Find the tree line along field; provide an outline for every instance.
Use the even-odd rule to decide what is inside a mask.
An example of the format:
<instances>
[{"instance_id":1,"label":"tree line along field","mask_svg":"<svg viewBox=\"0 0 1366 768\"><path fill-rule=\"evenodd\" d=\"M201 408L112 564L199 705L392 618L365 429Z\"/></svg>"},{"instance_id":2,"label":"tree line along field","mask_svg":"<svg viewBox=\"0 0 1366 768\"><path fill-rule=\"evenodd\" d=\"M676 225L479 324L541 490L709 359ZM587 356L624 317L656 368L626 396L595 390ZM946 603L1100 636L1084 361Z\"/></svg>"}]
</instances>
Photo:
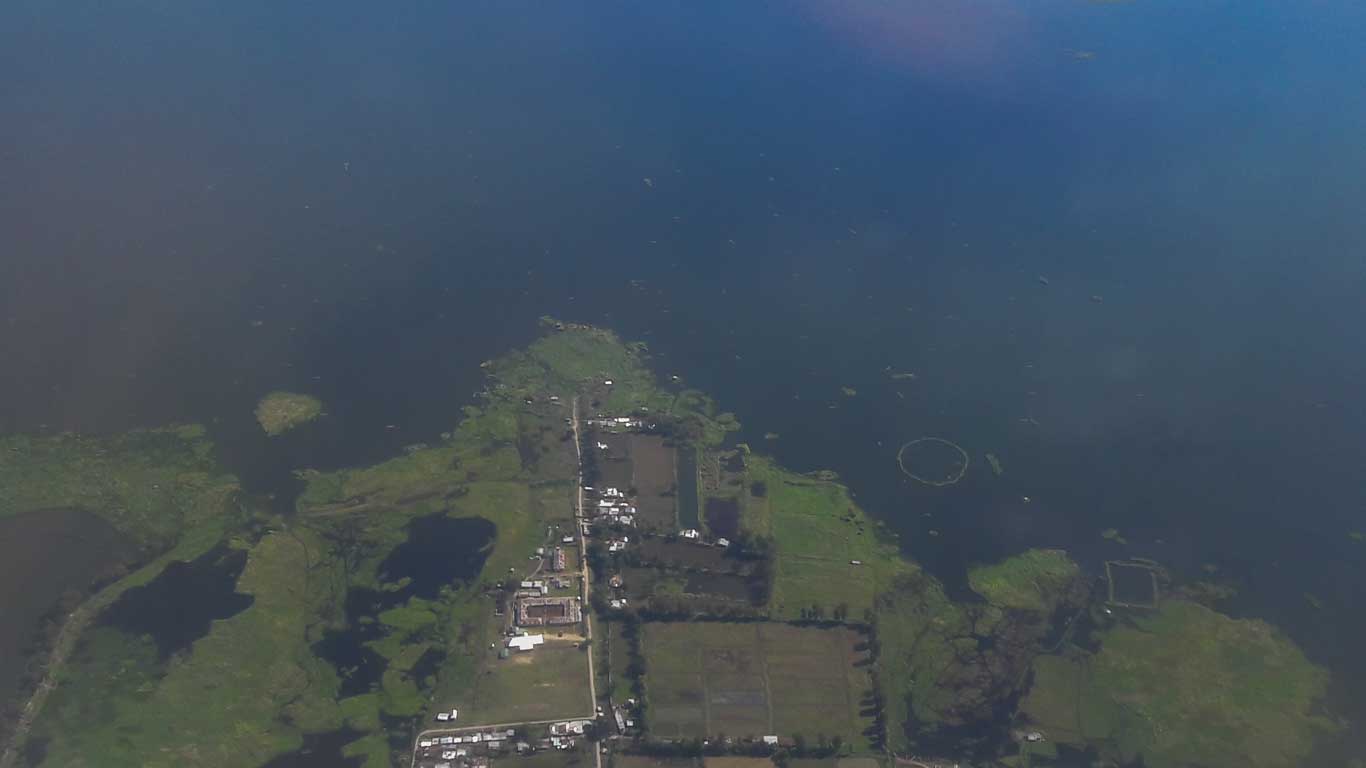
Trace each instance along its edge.
<instances>
[{"instance_id":1,"label":"tree line along field","mask_svg":"<svg viewBox=\"0 0 1366 768\"><path fill-rule=\"evenodd\" d=\"M772 734L789 743L800 738L814 745L821 737L839 740L857 751L871 746L865 731L874 725L864 703L872 688L865 638L859 631L844 627L822 628L770 622L652 622L642 625L641 652L644 659L648 720L651 734L660 739L718 738L755 738Z\"/></svg>"}]
</instances>

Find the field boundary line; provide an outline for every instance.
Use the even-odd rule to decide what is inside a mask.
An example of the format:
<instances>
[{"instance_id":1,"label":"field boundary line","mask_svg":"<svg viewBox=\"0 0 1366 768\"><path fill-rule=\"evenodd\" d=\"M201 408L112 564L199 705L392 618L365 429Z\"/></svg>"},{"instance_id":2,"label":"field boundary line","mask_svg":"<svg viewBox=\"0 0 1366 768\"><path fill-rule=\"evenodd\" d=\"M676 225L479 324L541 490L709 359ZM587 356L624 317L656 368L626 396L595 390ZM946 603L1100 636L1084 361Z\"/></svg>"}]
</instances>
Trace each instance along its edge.
<instances>
[{"instance_id":1,"label":"field boundary line","mask_svg":"<svg viewBox=\"0 0 1366 768\"><path fill-rule=\"evenodd\" d=\"M699 644L698 652L698 672L702 687L703 727L704 736L711 733L710 694L710 688L708 682L708 676L706 671L705 660L706 648Z\"/></svg>"},{"instance_id":2,"label":"field boundary line","mask_svg":"<svg viewBox=\"0 0 1366 768\"><path fill-rule=\"evenodd\" d=\"M756 622L754 626L756 641L759 649L761 665L761 675L764 687L764 692L767 717L767 729L769 734L774 734L774 705L769 672L767 646L762 631L762 623Z\"/></svg>"}]
</instances>

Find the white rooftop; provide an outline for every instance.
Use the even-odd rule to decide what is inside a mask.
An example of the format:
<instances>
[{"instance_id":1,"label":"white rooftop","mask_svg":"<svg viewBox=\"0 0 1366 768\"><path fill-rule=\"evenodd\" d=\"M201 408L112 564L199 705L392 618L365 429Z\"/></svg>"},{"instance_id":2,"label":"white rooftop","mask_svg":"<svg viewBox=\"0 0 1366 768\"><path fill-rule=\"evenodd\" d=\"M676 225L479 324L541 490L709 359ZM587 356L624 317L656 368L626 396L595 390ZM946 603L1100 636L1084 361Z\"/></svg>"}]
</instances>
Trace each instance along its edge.
<instances>
[{"instance_id":1,"label":"white rooftop","mask_svg":"<svg viewBox=\"0 0 1366 768\"><path fill-rule=\"evenodd\" d=\"M507 642L507 647L520 651L528 651L544 643L544 635L540 634L534 635L522 635L510 638Z\"/></svg>"}]
</instances>

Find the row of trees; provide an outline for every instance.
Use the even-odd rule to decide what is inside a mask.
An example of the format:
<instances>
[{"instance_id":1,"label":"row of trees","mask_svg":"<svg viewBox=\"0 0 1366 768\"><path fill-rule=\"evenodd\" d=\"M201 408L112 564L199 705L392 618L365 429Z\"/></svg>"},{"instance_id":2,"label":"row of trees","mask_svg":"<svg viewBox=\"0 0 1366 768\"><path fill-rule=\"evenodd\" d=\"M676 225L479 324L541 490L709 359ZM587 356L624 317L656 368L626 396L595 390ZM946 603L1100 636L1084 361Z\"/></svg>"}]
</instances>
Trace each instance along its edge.
<instances>
[{"instance_id":1,"label":"row of trees","mask_svg":"<svg viewBox=\"0 0 1366 768\"><path fill-rule=\"evenodd\" d=\"M641 739L634 744L633 751L655 757L692 757L734 755L761 757L771 757L780 768L793 758L827 758L837 756L843 751L845 744L841 735L816 734L814 738L802 733L795 734L778 745L765 744L759 737L752 735L737 739L728 737L723 733L718 733L707 739L699 737L675 740L655 740Z\"/></svg>"}]
</instances>

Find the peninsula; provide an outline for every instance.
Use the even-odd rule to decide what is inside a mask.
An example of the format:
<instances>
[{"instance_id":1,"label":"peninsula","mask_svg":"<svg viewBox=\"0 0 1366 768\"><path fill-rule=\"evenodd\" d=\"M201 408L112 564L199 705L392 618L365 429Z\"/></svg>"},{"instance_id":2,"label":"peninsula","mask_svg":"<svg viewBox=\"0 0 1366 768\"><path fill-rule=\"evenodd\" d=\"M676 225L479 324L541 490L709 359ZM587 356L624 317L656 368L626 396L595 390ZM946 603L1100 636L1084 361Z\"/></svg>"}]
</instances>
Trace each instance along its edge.
<instances>
[{"instance_id":1,"label":"peninsula","mask_svg":"<svg viewBox=\"0 0 1366 768\"><path fill-rule=\"evenodd\" d=\"M1077 729L1064 692L1075 689L1078 654L1094 654L1086 701L1130 702L1168 684L1187 667L1150 658L1135 633L1161 629L1166 653L1237 664L1238 682L1223 674L1201 679L1209 702L1285 685L1276 732L1287 746L1258 765L1291 767L1325 724L1311 712L1327 677L1280 634L1175 600L1155 612L1105 606L1104 591L1061 550L1031 550L967 574L976 598L951 599L940 581L903 556L893 535L858 506L833 472L798 474L736 440L740 422L703 393L655 378L645 345L624 342L607 330L546 319L541 339L486 364L487 384L457 424L430 441L373 466L299 473L304 488L287 516L246 496L212 464L134 482L183 489L168 496L127 496L127 483L73 498L36 494L0 496L6 514L77 502L148 542L141 566L94 594L51 661L43 694L29 702L9 764L20 754L33 766L297 766L496 768L686 768L722 757L735 768L810 758L849 768L875 768L913 757L917 764L1045 765L1063 750L1123 741L1123 755L1161 766L1179 745L1124 737L1146 721L1177 735L1199 720L1184 710L1118 717L1109 725ZM1199 742L1208 766L1255 739L1268 711L1248 702ZM88 454L33 440L22 444L25 465L1 468L56 480L90 465ZM101 445L110 466L177 465L172 456L143 456L136 442ZM1210 649L1253 637L1268 650L1257 657Z\"/></svg>"}]
</instances>

